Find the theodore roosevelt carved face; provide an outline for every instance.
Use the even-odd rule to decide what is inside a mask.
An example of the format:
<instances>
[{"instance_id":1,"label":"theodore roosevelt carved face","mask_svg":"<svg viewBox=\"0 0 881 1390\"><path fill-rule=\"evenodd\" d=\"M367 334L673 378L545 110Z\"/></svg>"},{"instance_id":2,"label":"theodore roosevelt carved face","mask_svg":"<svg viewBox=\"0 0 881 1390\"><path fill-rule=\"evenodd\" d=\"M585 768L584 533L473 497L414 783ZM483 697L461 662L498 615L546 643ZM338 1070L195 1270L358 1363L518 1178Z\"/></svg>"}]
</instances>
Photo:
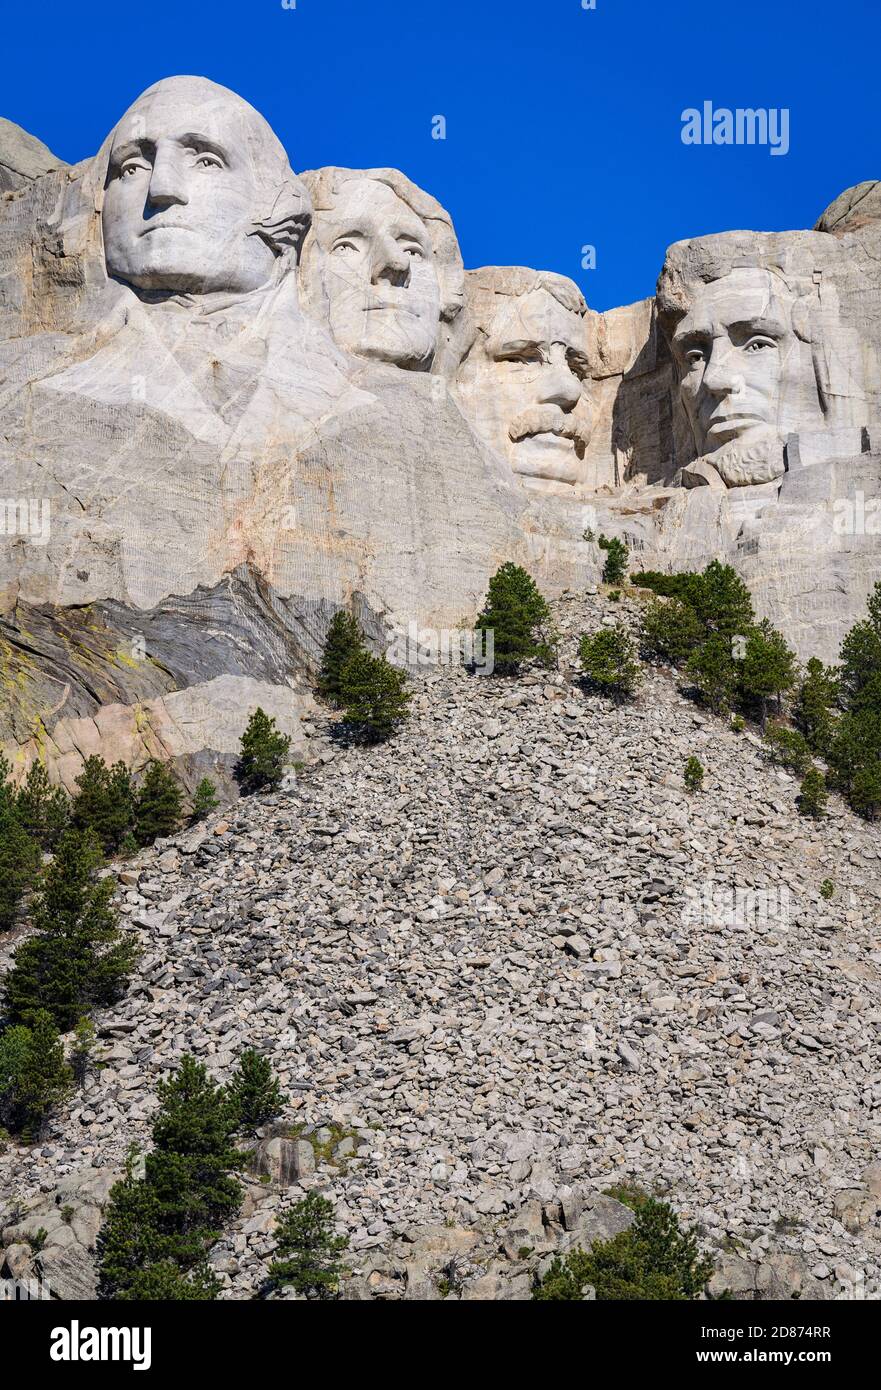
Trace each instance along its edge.
<instances>
[{"instance_id":1,"label":"theodore roosevelt carved face","mask_svg":"<svg viewBox=\"0 0 881 1390\"><path fill-rule=\"evenodd\" d=\"M307 193L291 171L285 152L265 120L239 96L203 78L180 77L163 80L142 95L123 117L112 137L102 211L102 226L107 273L143 291L201 294L213 292L246 293L270 282L279 256L288 248L297 247L308 225L310 207Z\"/></svg>"},{"instance_id":2,"label":"theodore roosevelt carved face","mask_svg":"<svg viewBox=\"0 0 881 1390\"><path fill-rule=\"evenodd\" d=\"M541 490L548 485L573 484L581 480L582 462L590 436L590 411L584 388L587 377L585 318L586 306L577 286L565 277L502 267L469 273L469 305L477 327L477 336L459 372L458 389L468 414L493 447L504 455L527 486Z\"/></svg>"}]
</instances>

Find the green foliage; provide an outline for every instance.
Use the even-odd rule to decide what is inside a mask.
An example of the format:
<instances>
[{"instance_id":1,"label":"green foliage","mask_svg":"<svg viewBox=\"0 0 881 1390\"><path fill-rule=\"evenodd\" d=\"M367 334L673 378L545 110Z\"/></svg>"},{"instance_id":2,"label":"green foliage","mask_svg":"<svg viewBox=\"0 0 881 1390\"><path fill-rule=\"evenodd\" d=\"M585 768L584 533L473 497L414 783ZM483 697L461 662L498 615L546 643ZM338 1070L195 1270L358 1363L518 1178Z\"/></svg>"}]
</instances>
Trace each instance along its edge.
<instances>
[{"instance_id":1,"label":"green foliage","mask_svg":"<svg viewBox=\"0 0 881 1390\"><path fill-rule=\"evenodd\" d=\"M732 654L730 637L714 633L692 652L686 667L688 675L712 710L717 714L726 711L734 699L737 687L738 673Z\"/></svg>"},{"instance_id":2,"label":"green foliage","mask_svg":"<svg viewBox=\"0 0 881 1390\"><path fill-rule=\"evenodd\" d=\"M345 721L366 742L381 742L392 736L407 717L411 695L407 688L407 673L391 664L384 655L375 657L365 650L348 661L341 674L341 702Z\"/></svg>"},{"instance_id":3,"label":"green foliage","mask_svg":"<svg viewBox=\"0 0 881 1390\"><path fill-rule=\"evenodd\" d=\"M345 703L342 677L344 669L352 659L366 655L364 640L357 620L347 612L340 610L332 618L323 649L322 662L317 683L318 693L339 709Z\"/></svg>"},{"instance_id":4,"label":"green foliage","mask_svg":"<svg viewBox=\"0 0 881 1390\"><path fill-rule=\"evenodd\" d=\"M642 617L641 639L645 651L650 658L677 664L684 662L703 640L705 631L694 609L688 604L677 598L664 599L656 598L647 605Z\"/></svg>"},{"instance_id":5,"label":"green foliage","mask_svg":"<svg viewBox=\"0 0 881 1390\"><path fill-rule=\"evenodd\" d=\"M216 794L215 784L206 777L201 780L196 788L193 798L190 819L194 824L203 820L221 804Z\"/></svg>"},{"instance_id":6,"label":"green foliage","mask_svg":"<svg viewBox=\"0 0 881 1390\"><path fill-rule=\"evenodd\" d=\"M592 635L582 634L579 647L579 658L583 674L587 682L616 699L620 699L632 696L640 685L641 673L634 644L626 630L620 623L613 628L603 628Z\"/></svg>"},{"instance_id":7,"label":"green foliage","mask_svg":"<svg viewBox=\"0 0 881 1390\"><path fill-rule=\"evenodd\" d=\"M868 600L868 617L854 626L845 637L841 649L840 690L848 707L854 710L878 704L880 694L878 680L881 675L881 582L878 582Z\"/></svg>"},{"instance_id":8,"label":"green foliage","mask_svg":"<svg viewBox=\"0 0 881 1390\"><path fill-rule=\"evenodd\" d=\"M744 700L759 707L764 725L768 698L775 697L779 710L781 695L792 688L796 680L796 657L781 634L774 629L766 619L748 630L744 656L739 671L739 692Z\"/></svg>"},{"instance_id":9,"label":"green foliage","mask_svg":"<svg viewBox=\"0 0 881 1390\"><path fill-rule=\"evenodd\" d=\"M690 792L696 792L702 790L705 770L696 756L692 755L687 760L684 771L684 778L686 789Z\"/></svg>"},{"instance_id":10,"label":"green foliage","mask_svg":"<svg viewBox=\"0 0 881 1390\"><path fill-rule=\"evenodd\" d=\"M773 760L797 775L802 776L811 765L812 761L810 748L803 734L798 731L782 725L772 724L766 729L765 738Z\"/></svg>"},{"instance_id":11,"label":"green foliage","mask_svg":"<svg viewBox=\"0 0 881 1390\"><path fill-rule=\"evenodd\" d=\"M823 775L816 767L810 767L806 773L801 783L799 799L799 809L802 815L818 818L823 817L827 800L826 783Z\"/></svg>"},{"instance_id":12,"label":"green foliage","mask_svg":"<svg viewBox=\"0 0 881 1390\"><path fill-rule=\"evenodd\" d=\"M828 761L833 781L847 796L852 807L867 818L874 819L881 810L881 583L877 583L868 601L868 618L854 626L845 638L841 648L840 699L846 708L831 733Z\"/></svg>"},{"instance_id":13,"label":"green foliage","mask_svg":"<svg viewBox=\"0 0 881 1390\"><path fill-rule=\"evenodd\" d=\"M607 1241L594 1241L589 1252L576 1248L562 1260L557 1258L535 1288L533 1298L544 1301L581 1300L588 1285L595 1287L597 1300L681 1301L698 1299L705 1291L713 1270L712 1260L700 1256L695 1233L680 1229L678 1218L668 1204L648 1198L635 1207L636 1215L632 1227Z\"/></svg>"},{"instance_id":14,"label":"green foliage","mask_svg":"<svg viewBox=\"0 0 881 1390\"><path fill-rule=\"evenodd\" d=\"M67 825L70 817L70 801L63 788L51 786L45 767L39 762L33 762L23 784L18 792L15 809L18 819L25 830L44 849L48 850L52 848Z\"/></svg>"},{"instance_id":15,"label":"green foliage","mask_svg":"<svg viewBox=\"0 0 881 1390\"><path fill-rule=\"evenodd\" d=\"M71 821L73 828L81 831L91 829L96 833L106 854L118 851L126 834L132 830L134 822L134 793L130 775L123 762L118 762L109 769L102 757L94 755L86 759L82 771L76 780L79 790L72 804Z\"/></svg>"},{"instance_id":16,"label":"green foliage","mask_svg":"<svg viewBox=\"0 0 881 1390\"><path fill-rule=\"evenodd\" d=\"M607 553L602 575L604 582L608 584L619 584L626 578L629 555L627 544L618 538L609 538L602 534L598 538L598 546Z\"/></svg>"},{"instance_id":17,"label":"green foliage","mask_svg":"<svg viewBox=\"0 0 881 1390\"><path fill-rule=\"evenodd\" d=\"M24 895L34 882L40 870L41 856L39 844L25 830L18 820L13 803L3 797L0 801L0 932L9 930L14 924L18 907Z\"/></svg>"},{"instance_id":18,"label":"green foliage","mask_svg":"<svg viewBox=\"0 0 881 1390\"><path fill-rule=\"evenodd\" d=\"M204 1067L187 1055L175 1074L157 1086L160 1107L152 1126L153 1149L145 1158L143 1182L135 1179L131 1161L125 1178L113 1188L102 1230L98 1237L99 1296L104 1299L188 1298L205 1300L215 1297L220 1287L206 1265L206 1253L241 1206L242 1188L234 1175L244 1160L231 1144L236 1118L225 1088L213 1086Z\"/></svg>"},{"instance_id":19,"label":"green foliage","mask_svg":"<svg viewBox=\"0 0 881 1390\"><path fill-rule=\"evenodd\" d=\"M28 1142L38 1140L51 1113L69 1095L73 1082L73 1075L65 1060L58 1032L50 1015L45 1011L37 1011L32 1015L29 1026L15 1025L7 1028L0 1037L0 1121L13 1132L21 1134Z\"/></svg>"},{"instance_id":20,"label":"green foliage","mask_svg":"<svg viewBox=\"0 0 881 1390\"><path fill-rule=\"evenodd\" d=\"M270 1265L269 1280L275 1288L290 1286L295 1292L319 1299L333 1298L336 1294L342 1267L339 1257L348 1246L348 1238L333 1236L333 1204L313 1191L283 1215L275 1232L279 1257Z\"/></svg>"},{"instance_id":21,"label":"green foliage","mask_svg":"<svg viewBox=\"0 0 881 1390\"><path fill-rule=\"evenodd\" d=\"M532 578L525 570L508 561L496 573L490 581L484 605L475 625L477 631L493 632L493 672L500 675L516 674L524 663L534 661L550 667L556 658L557 634L552 630L549 606Z\"/></svg>"},{"instance_id":22,"label":"green foliage","mask_svg":"<svg viewBox=\"0 0 881 1390\"><path fill-rule=\"evenodd\" d=\"M158 838L172 835L179 825L182 817L182 796L180 784L168 768L156 760L151 760L146 769L143 779L134 799L135 837L142 847L151 844Z\"/></svg>"},{"instance_id":23,"label":"green foliage","mask_svg":"<svg viewBox=\"0 0 881 1390\"><path fill-rule=\"evenodd\" d=\"M120 844L118 853L121 858L128 859L137 854L140 848L138 842L133 833L127 832Z\"/></svg>"},{"instance_id":24,"label":"green foliage","mask_svg":"<svg viewBox=\"0 0 881 1390\"><path fill-rule=\"evenodd\" d=\"M825 879L820 886L820 895L826 900L831 899L835 890L835 886L833 881L829 879Z\"/></svg>"},{"instance_id":25,"label":"green foliage","mask_svg":"<svg viewBox=\"0 0 881 1390\"><path fill-rule=\"evenodd\" d=\"M275 720L258 707L251 715L241 741L240 755L236 768L236 774L243 791L250 792L265 787L275 787L282 777L291 739L277 729Z\"/></svg>"},{"instance_id":26,"label":"green foliage","mask_svg":"<svg viewBox=\"0 0 881 1390\"><path fill-rule=\"evenodd\" d=\"M242 1053L227 1089L227 1094L235 1116L236 1128L250 1132L277 1116L283 1108L286 1098L282 1093L269 1061L255 1050L249 1049Z\"/></svg>"},{"instance_id":27,"label":"green foliage","mask_svg":"<svg viewBox=\"0 0 881 1390\"><path fill-rule=\"evenodd\" d=\"M62 1032L70 1030L92 1007L110 1005L121 996L139 952L134 940L118 931L118 917L111 904L116 881L110 876L97 876L102 862L100 845L94 832L68 831L60 838L54 858L44 873L32 910L33 933L16 950L11 968L4 980L4 1006L12 1022L28 1022L34 1013L46 1009Z\"/></svg>"},{"instance_id":28,"label":"green foliage","mask_svg":"<svg viewBox=\"0 0 881 1390\"><path fill-rule=\"evenodd\" d=\"M741 715L733 715L731 721L731 727L734 732L743 732L746 727L746 723L744 719Z\"/></svg>"},{"instance_id":29,"label":"green foliage","mask_svg":"<svg viewBox=\"0 0 881 1390\"><path fill-rule=\"evenodd\" d=\"M74 1041L70 1058L73 1075L77 1085L83 1087L93 1063L93 1057L96 1040L95 1028L90 1019L83 1017L78 1022L74 1031Z\"/></svg>"},{"instance_id":30,"label":"green foliage","mask_svg":"<svg viewBox=\"0 0 881 1390\"><path fill-rule=\"evenodd\" d=\"M837 717L835 710L839 696L839 684L838 673L832 668L826 667L815 657L808 661L799 689L793 715L796 726L803 735L812 752L824 758L829 754L834 736Z\"/></svg>"}]
</instances>

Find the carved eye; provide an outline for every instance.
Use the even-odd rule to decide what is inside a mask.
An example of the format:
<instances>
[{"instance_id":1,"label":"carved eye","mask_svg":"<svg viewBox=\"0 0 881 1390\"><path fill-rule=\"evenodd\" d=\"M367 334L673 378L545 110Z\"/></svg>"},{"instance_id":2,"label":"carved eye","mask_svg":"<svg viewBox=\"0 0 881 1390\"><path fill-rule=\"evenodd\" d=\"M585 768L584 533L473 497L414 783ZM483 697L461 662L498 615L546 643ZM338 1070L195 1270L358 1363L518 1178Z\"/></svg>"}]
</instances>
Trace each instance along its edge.
<instances>
[{"instance_id":1,"label":"carved eye","mask_svg":"<svg viewBox=\"0 0 881 1390\"><path fill-rule=\"evenodd\" d=\"M121 167L119 173L120 178L124 179L132 177L138 173L147 170L148 166L143 162L133 161L127 161Z\"/></svg>"},{"instance_id":2,"label":"carved eye","mask_svg":"<svg viewBox=\"0 0 881 1390\"><path fill-rule=\"evenodd\" d=\"M757 352L765 349L777 347L773 339L766 338L752 338L744 345L744 351L749 352Z\"/></svg>"},{"instance_id":3,"label":"carved eye","mask_svg":"<svg viewBox=\"0 0 881 1390\"><path fill-rule=\"evenodd\" d=\"M415 259L424 259L424 253L421 247L416 244L411 244L401 247L405 254Z\"/></svg>"},{"instance_id":4,"label":"carved eye","mask_svg":"<svg viewBox=\"0 0 881 1390\"><path fill-rule=\"evenodd\" d=\"M359 247L352 241L348 240L344 240L337 243L332 249L331 255L355 255L359 254Z\"/></svg>"},{"instance_id":5,"label":"carved eye","mask_svg":"<svg viewBox=\"0 0 881 1390\"><path fill-rule=\"evenodd\" d=\"M684 356L684 360L687 365L692 367L701 363L705 360L705 356L702 350L698 348L694 348L687 351Z\"/></svg>"},{"instance_id":6,"label":"carved eye","mask_svg":"<svg viewBox=\"0 0 881 1390\"><path fill-rule=\"evenodd\" d=\"M207 153L203 153L196 159L196 166L205 169L219 169L223 168L223 164L219 157Z\"/></svg>"}]
</instances>

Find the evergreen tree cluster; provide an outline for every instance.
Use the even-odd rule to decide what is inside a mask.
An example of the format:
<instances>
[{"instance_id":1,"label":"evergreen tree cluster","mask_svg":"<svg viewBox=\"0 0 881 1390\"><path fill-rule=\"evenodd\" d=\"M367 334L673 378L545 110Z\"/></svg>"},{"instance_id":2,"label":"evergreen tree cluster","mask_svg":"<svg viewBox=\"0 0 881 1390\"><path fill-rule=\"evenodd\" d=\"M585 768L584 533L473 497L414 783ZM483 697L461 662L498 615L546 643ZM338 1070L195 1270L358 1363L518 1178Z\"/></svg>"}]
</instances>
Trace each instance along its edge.
<instances>
[{"instance_id":1,"label":"evergreen tree cluster","mask_svg":"<svg viewBox=\"0 0 881 1390\"><path fill-rule=\"evenodd\" d=\"M317 686L319 694L342 713L345 722L356 736L369 743L385 741L394 734L407 717L410 699L406 673L390 663L385 655L375 656L368 650L361 629L353 616L341 610L334 615L327 634Z\"/></svg>"},{"instance_id":2,"label":"evergreen tree cluster","mask_svg":"<svg viewBox=\"0 0 881 1390\"><path fill-rule=\"evenodd\" d=\"M130 1155L125 1178L113 1188L98 1242L99 1298L129 1301L209 1301L216 1298L221 1286L208 1261L208 1252L241 1207L243 1189L236 1175L244 1165L244 1155L235 1148L234 1135L278 1114L284 1101L268 1063L255 1052L243 1052L229 1086L214 1086L204 1066L185 1055L177 1071L157 1086L160 1105L152 1126L153 1148L144 1158L143 1177L136 1175L135 1154Z\"/></svg>"},{"instance_id":3,"label":"evergreen tree cluster","mask_svg":"<svg viewBox=\"0 0 881 1390\"><path fill-rule=\"evenodd\" d=\"M759 715L764 726L769 703L773 698L779 711L783 696L795 686L797 675L796 657L781 634L766 620L757 623L748 589L732 567L713 560L702 573L689 572L673 576L644 571L633 576L633 582L656 593L643 615L642 646L649 658L685 665L688 675L708 705L718 714L736 705Z\"/></svg>"}]
</instances>

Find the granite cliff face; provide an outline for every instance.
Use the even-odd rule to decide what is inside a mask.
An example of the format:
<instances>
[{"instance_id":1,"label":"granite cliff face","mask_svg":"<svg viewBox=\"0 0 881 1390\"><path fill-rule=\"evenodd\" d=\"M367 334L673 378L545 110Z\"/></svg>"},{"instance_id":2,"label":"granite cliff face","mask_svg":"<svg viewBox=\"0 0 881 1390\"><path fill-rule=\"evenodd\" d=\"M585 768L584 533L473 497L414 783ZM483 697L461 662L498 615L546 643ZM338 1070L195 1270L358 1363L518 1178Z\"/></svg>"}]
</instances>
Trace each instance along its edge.
<instances>
[{"instance_id":1,"label":"granite cliff face","mask_svg":"<svg viewBox=\"0 0 881 1390\"><path fill-rule=\"evenodd\" d=\"M69 786L89 751L138 765L153 755L176 759L186 782L212 768L222 777L250 709L261 702L297 740L316 658L333 611L352 606L379 646L411 622L438 630L473 620L491 573L507 558L527 565L550 592L596 580L601 557L585 529L625 535L642 567L674 568L728 558L750 583L759 610L784 630L801 654L831 658L881 572L881 542L872 527L881 477L881 226L873 182L841 194L812 232L723 234L672 246L654 299L596 315L566 277L517 266L465 271L449 213L395 169L296 172L271 129L250 105L204 78L166 78L135 101L93 159L68 167L16 126L0 125L0 453L4 531L0 541L0 741L21 771L37 755Z\"/></svg>"}]
</instances>

